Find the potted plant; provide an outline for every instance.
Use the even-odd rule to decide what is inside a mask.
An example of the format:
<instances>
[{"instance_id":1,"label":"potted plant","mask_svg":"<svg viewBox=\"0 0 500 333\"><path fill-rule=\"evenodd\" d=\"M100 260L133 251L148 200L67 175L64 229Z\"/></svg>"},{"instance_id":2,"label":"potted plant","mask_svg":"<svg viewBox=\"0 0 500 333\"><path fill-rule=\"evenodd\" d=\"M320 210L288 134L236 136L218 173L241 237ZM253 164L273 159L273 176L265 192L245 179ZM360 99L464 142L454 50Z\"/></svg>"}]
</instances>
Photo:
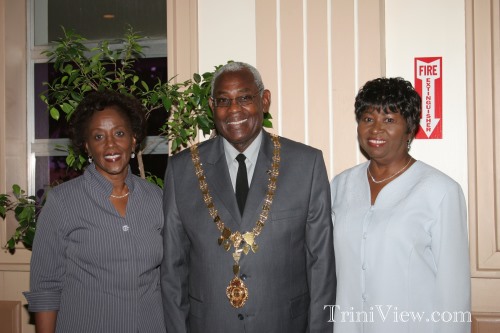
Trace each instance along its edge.
<instances>
[{"instance_id":1,"label":"potted plant","mask_svg":"<svg viewBox=\"0 0 500 333\"><path fill-rule=\"evenodd\" d=\"M211 82L214 72L208 72L203 74L193 73L192 79L175 83L173 78L164 83L159 79L152 86L142 79L134 69L134 63L143 56L143 48L140 43L142 37L129 28L122 39L117 42L102 41L94 47L89 48L87 39L71 31L67 31L63 28L64 36L54 43L52 48L44 52L49 58L59 76L50 82L46 82L47 90L39 96L45 103L51 117L56 120L69 119L75 109L87 92L94 90L114 90L121 93L133 95L141 101L145 108L147 118L154 112L166 112L166 122L160 125L160 135L168 141L172 154L192 144L200 131L205 135L211 134L214 129L213 116L208 103L211 91ZM13 185L13 196L0 193L0 217L5 218L8 211L13 211L19 225L15 233L7 242L7 246L12 253L15 249L15 245L20 242L30 250L36 229L36 221L39 210L43 205L44 199L28 195L17 185ZM68 166L79 170L85 167L87 161L86 156L79 155L69 146L59 148L66 150L68 154L66 160ZM160 186L164 185L162 179L147 173L142 157L145 147L141 147L137 155L140 176ZM266 113L264 119L264 127L272 127L270 114Z\"/></svg>"},{"instance_id":2,"label":"potted plant","mask_svg":"<svg viewBox=\"0 0 500 333\"><path fill-rule=\"evenodd\" d=\"M43 204L43 199L39 200L34 196L29 196L16 184L12 186L13 197L5 194L0 194L0 217L5 219L9 211L13 212L13 214L18 223L18 226L14 234L8 241L6 245L11 253L15 251L15 247L18 242L21 242L26 248L31 249L35 233L37 216Z\"/></svg>"},{"instance_id":3,"label":"potted plant","mask_svg":"<svg viewBox=\"0 0 500 333\"><path fill-rule=\"evenodd\" d=\"M153 87L140 77L134 68L135 62L143 56L143 48L140 44L141 37L130 28L126 32L123 39L116 41L112 44L108 41L102 41L92 48L87 47L87 39L71 31L66 31L63 27L63 37L56 42L51 49L44 52L60 76L46 83L48 90L40 96L47 105L51 117L58 121L63 115L67 120L88 91L113 90L125 94L133 95L141 101L146 111L146 119L154 112L166 112L167 122L160 126L161 135L169 141L172 154L190 144L200 131L205 135L209 134L214 127L211 111L208 104L210 93L210 83L213 73L209 72L202 75L193 74L192 79L177 83L171 79L166 82L157 79ZM80 169L85 165L86 156L76 156L72 148L68 147L67 165ZM143 146L138 155L140 176L145 179L145 169L142 163Z\"/></svg>"}]
</instances>

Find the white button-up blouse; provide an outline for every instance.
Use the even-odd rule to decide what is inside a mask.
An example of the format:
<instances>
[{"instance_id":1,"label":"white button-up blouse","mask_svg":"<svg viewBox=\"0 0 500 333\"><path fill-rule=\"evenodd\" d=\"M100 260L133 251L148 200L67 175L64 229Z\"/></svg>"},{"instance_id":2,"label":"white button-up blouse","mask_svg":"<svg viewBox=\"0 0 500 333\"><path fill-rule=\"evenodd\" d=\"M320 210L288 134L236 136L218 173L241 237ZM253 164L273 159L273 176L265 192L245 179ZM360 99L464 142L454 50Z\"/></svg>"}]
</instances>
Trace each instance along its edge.
<instances>
[{"instance_id":1,"label":"white button-up blouse","mask_svg":"<svg viewBox=\"0 0 500 333\"><path fill-rule=\"evenodd\" d=\"M354 332L377 333L431 332L450 333L470 332L470 276L466 206L464 196L459 184L438 170L418 160L405 172L384 187L377 196L375 203L371 205L369 184L367 177L368 162L349 169L335 177L331 184L337 281L337 296L334 329L336 333Z\"/></svg>"}]
</instances>

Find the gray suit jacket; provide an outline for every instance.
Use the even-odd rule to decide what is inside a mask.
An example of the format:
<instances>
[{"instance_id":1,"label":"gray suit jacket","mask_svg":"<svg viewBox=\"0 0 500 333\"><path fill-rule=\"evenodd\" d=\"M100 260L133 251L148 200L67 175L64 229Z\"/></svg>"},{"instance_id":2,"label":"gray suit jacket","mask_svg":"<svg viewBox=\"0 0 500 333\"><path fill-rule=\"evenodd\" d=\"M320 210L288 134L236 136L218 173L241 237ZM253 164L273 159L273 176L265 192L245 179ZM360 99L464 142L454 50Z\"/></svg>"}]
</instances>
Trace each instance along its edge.
<instances>
[{"instance_id":1,"label":"gray suit jacket","mask_svg":"<svg viewBox=\"0 0 500 333\"><path fill-rule=\"evenodd\" d=\"M259 247L258 252L242 256L240 275L249 290L249 298L244 307L237 309L231 306L226 296L226 287L234 275L232 269L233 261L232 250L227 252L216 243L220 234L203 201L189 151L181 152L170 159L165 176L164 203L165 220L164 237L165 254L161 268L161 279L165 319L168 333L189 332L196 333L253 332L257 333L268 332L332 332L332 324L328 322L330 311L323 306L335 302L336 281L333 248L329 183L322 154L319 150L281 137L281 163L276 192L268 221L256 241ZM240 216L225 157L222 137L217 137L199 145L199 151L202 164L213 200L221 218L230 230L244 232L252 230L262 209L263 201L267 188L268 175L266 171L271 169L273 146L269 133L264 132L262 143L247 199L244 214Z\"/></svg>"}]
</instances>

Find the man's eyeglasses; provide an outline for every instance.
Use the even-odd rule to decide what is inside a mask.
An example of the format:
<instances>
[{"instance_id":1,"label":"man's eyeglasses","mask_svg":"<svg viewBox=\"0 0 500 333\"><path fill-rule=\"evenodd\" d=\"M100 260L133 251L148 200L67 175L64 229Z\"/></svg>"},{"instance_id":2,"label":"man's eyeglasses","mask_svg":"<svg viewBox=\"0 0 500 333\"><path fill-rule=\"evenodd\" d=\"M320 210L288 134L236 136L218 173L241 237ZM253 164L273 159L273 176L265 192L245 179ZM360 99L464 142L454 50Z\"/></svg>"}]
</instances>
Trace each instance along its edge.
<instances>
[{"instance_id":1,"label":"man's eyeglasses","mask_svg":"<svg viewBox=\"0 0 500 333\"><path fill-rule=\"evenodd\" d=\"M231 106L233 100L235 100L238 105L243 106L249 105L253 103L255 97L259 95L262 92L260 91L253 95L247 95L239 96L235 98L232 99L228 98L212 98L215 107L218 108L223 107L227 107Z\"/></svg>"}]
</instances>

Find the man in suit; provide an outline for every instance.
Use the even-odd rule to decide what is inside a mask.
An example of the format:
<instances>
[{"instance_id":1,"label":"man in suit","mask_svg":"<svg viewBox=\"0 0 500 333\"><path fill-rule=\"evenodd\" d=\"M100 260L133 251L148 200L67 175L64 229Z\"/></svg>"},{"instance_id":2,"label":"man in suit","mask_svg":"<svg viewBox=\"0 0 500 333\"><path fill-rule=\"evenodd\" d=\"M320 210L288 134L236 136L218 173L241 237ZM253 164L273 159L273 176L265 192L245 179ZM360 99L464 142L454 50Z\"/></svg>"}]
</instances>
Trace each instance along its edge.
<instances>
[{"instance_id":1,"label":"man in suit","mask_svg":"<svg viewBox=\"0 0 500 333\"><path fill-rule=\"evenodd\" d=\"M272 93L263 86L261 76L255 68L245 63L233 62L221 67L214 75L210 103L218 136L180 153L170 159L165 176L164 203L165 222L164 235L165 253L161 269L161 282L166 326L169 333L280 332L332 332L332 325L329 321L329 308L324 306L335 304L336 280L335 276L329 184L323 157L319 150L268 133L262 129L263 115L269 111Z\"/></svg>"}]
</instances>

